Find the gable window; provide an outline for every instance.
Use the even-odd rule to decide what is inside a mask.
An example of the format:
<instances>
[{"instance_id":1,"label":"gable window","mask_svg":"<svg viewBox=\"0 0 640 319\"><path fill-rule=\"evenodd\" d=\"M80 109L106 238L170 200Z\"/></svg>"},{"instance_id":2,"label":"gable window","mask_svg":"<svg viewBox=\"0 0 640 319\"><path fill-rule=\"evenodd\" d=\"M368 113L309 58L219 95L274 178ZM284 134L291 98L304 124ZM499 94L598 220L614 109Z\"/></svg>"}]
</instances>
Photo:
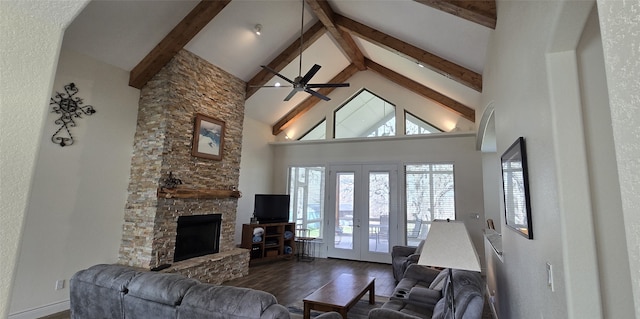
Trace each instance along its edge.
<instances>
[{"instance_id":1,"label":"gable window","mask_svg":"<svg viewBox=\"0 0 640 319\"><path fill-rule=\"evenodd\" d=\"M405 111L405 135L419 135L423 134L440 133L444 131L440 129L421 119L414 115L409 112Z\"/></svg>"},{"instance_id":2,"label":"gable window","mask_svg":"<svg viewBox=\"0 0 640 319\"><path fill-rule=\"evenodd\" d=\"M295 221L296 227L309 230L309 237L322 238L323 231L324 207L325 168L320 166L311 166L303 167L291 167L289 173L289 192L291 200L291 213L290 220Z\"/></svg>"},{"instance_id":3,"label":"gable window","mask_svg":"<svg viewBox=\"0 0 640 319\"><path fill-rule=\"evenodd\" d=\"M363 89L335 111L334 116L334 138L352 138L365 137L392 136L396 136L395 113L395 105L385 100L365 89Z\"/></svg>"},{"instance_id":4,"label":"gable window","mask_svg":"<svg viewBox=\"0 0 640 319\"><path fill-rule=\"evenodd\" d=\"M326 119L323 119L323 120L306 133L301 137L298 139L302 141L313 140L324 140L326 137Z\"/></svg>"},{"instance_id":5,"label":"gable window","mask_svg":"<svg viewBox=\"0 0 640 319\"><path fill-rule=\"evenodd\" d=\"M406 239L408 245L417 246L421 240L426 238L431 222L436 219L455 219L455 208L454 165L450 163L430 163L428 164L414 164L405 166L406 222Z\"/></svg>"}]
</instances>

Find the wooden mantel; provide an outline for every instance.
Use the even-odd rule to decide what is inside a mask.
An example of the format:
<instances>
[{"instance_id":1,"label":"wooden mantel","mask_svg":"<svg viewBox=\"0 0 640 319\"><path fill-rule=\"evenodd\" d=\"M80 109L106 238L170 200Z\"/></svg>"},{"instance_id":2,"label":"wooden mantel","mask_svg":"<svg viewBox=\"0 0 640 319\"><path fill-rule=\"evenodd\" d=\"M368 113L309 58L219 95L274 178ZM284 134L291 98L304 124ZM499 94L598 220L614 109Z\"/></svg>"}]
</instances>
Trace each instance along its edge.
<instances>
[{"instance_id":1,"label":"wooden mantel","mask_svg":"<svg viewBox=\"0 0 640 319\"><path fill-rule=\"evenodd\" d=\"M157 194L159 198L169 198L192 199L207 199L230 198L240 198L241 196L240 191L234 190L210 189L201 189L179 188L170 189L168 188L158 188Z\"/></svg>"}]
</instances>

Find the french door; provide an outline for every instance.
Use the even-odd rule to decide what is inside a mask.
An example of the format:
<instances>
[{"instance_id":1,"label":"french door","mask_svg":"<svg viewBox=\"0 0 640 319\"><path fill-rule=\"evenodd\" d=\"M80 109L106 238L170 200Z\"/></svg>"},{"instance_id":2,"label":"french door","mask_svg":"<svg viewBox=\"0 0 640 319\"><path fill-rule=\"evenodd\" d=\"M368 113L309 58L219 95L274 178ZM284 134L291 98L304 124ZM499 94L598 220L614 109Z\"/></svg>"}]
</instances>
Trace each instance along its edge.
<instances>
[{"instance_id":1,"label":"french door","mask_svg":"<svg viewBox=\"0 0 640 319\"><path fill-rule=\"evenodd\" d=\"M328 241L328 257L378 262L391 263L390 251L397 238L397 223L399 212L397 178L398 180L398 166L389 164L369 164L365 165L340 165L330 166L329 183L327 183L328 205L327 225L325 235Z\"/></svg>"}]
</instances>

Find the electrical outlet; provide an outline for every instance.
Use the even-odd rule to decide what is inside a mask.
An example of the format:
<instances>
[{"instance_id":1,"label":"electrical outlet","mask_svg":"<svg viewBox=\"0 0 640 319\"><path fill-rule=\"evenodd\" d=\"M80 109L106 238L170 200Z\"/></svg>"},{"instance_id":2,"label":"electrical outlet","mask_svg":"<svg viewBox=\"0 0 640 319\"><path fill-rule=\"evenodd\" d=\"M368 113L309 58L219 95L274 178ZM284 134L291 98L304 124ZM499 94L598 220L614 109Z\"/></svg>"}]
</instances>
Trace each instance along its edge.
<instances>
[{"instance_id":1,"label":"electrical outlet","mask_svg":"<svg viewBox=\"0 0 640 319\"><path fill-rule=\"evenodd\" d=\"M65 285L65 281L64 279L60 279L55 282L55 290L61 290L63 289Z\"/></svg>"},{"instance_id":2,"label":"electrical outlet","mask_svg":"<svg viewBox=\"0 0 640 319\"><path fill-rule=\"evenodd\" d=\"M547 277L547 284L549 288L550 288L553 293L554 290L554 285L553 272L552 265L548 262L546 263Z\"/></svg>"}]
</instances>

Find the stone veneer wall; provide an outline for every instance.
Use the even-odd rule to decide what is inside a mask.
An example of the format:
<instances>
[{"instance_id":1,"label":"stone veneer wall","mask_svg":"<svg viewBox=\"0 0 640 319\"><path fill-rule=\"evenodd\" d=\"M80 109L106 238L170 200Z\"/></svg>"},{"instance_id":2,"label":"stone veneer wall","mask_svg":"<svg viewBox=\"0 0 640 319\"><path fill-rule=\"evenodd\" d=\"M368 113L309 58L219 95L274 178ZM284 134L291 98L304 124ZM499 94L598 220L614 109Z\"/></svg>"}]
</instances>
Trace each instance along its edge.
<instances>
[{"instance_id":1,"label":"stone veneer wall","mask_svg":"<svg viewBox=\"0 0 640 319\"><path fill-rule=\"evenodd\" d=\"M122 242L119 255L119 263L148 269L164 264L173 264L177 218L182 215L222 214L222 219L219 256L210 255L180 262L166 271L173 272L186 271L188 275L208 273L205 277L216 277L209 274L216 269L210 264L214 261L223 264L221 268L230 273L248 273L249 251L236 248L234 242L237 202L237 198L209 199L165 199L157 197L157 189L171 171L175 178L181 179L184 187L200 189L228 189L239 184L239 175L244 107L245 82L183 49L141 90L129 188L129 194L126 206ZM194 120L197 112L226 122L223 156L221 161L200 158L191 156L191 148ZM222 261L220 256L228 256Z\"/></svg>"}]
</instances>

